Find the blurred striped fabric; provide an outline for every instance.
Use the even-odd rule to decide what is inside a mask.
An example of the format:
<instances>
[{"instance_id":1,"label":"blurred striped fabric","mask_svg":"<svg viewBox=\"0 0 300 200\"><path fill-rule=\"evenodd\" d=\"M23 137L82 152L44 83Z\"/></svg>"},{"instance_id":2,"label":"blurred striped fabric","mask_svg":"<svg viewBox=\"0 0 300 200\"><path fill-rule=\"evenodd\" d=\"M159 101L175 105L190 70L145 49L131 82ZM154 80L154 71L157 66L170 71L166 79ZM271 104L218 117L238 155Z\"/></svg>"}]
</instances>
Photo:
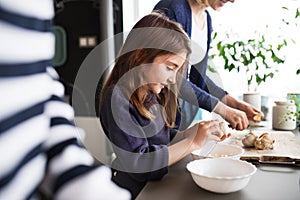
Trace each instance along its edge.
<instances>
[{"instance_id":1,"label":"blurred striped fabric","mask_svg":"<svg viewBox=\"0 0 300 200\"><path fill-rule=\"evenodd\" d=\"M73 108L63 101L64 91L63 85L59 81L55 70L51 67L54 54L55 37L51 31L51 21L54 15L53 0L0 0L0 200L34 199L38 199L41 191L52 199L130 199L129 193L113 184L110 179L111 175L110 169L104 166L95 166L93 158L80 144L77 139L78 130L73 123L74 113Z\"/></svg>"}]
</instances>

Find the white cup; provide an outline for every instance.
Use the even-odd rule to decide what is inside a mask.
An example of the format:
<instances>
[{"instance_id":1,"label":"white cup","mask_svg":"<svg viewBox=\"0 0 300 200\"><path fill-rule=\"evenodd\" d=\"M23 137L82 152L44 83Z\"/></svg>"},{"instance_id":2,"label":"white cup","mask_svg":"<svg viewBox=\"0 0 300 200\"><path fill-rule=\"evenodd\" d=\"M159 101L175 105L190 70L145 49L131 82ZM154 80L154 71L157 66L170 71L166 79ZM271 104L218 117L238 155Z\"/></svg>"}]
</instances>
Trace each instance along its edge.
<instances>
[{"instance_id":1,"label":"white cup","mask_svg":"<svg viewBox=\"0 0 300 200\"><path fill-rule=\"evenodd\" d=\"M246 92L248 93L244 93L243 96L243 100L253 106L259 110L261 110L261 97L260 93L254 92Z\"/></svg>"}]
</instances>

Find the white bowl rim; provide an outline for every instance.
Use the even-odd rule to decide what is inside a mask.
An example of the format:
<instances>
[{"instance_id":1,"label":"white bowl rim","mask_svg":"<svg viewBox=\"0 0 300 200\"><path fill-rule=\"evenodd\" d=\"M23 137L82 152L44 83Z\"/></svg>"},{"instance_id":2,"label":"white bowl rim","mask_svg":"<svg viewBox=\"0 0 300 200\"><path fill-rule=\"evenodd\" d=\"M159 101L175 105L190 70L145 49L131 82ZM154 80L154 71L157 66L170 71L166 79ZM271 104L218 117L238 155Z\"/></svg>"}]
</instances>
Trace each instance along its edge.
<instances>
[{"instance_id":1,"label":"white bowl rim","mask_svg":"<svg viewBox=\"0 0 300 200\"><path fill-rule=\"evenodd\" d=\"M241 151L239 152L241 153L229 155L228 159L229 158L235 156L240 156L244 154L245 152L245 150L241 147L236 145L221 143L216 144L220 146L225 146L225 147L227 146L235 148ZM191 154L197 156L199 156L205 158L218 158L220 157L208 156L201 156L195 152L200 152L201 150L202 149L198 149L193 151L192 150Z\"/></svg>"},{"instance_id":2,"label":"white bowl rim","mask_svg":"<svg viewBox=\"0 0 300 200\"><path fill-rule=\"evenodd\" d=\"M201 174L201 175L194 172L193 171L190 167L193 163L198 162L205 162L206 159L194 160L189 162L186 166L186 167L189 172L198 176L214 179L230 180L246 178L255 174L257 170L256 166L251 163L247 162L248 161L239 160L231 158L225 157L227 158L223 158L222 157L218 158L209 158L212 159L229 159L234 161L235 162L240 162L245 164L252 168L252 172L249 173L244 175L232 177L224 176L225 177L217 176L212 176Z\"/></svg>"}]
</instances>

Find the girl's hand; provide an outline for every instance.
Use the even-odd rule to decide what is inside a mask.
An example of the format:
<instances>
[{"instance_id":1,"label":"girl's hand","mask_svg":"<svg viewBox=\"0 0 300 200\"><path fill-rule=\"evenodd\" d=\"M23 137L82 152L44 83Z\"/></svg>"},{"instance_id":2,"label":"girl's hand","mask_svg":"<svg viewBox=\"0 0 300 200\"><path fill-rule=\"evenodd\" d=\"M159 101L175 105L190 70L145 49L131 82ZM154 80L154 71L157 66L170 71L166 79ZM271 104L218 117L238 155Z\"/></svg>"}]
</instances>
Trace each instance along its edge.
<instances>
[{"instance_id":1,"label":"girl's hand","mask_svg":"<svg viewBox=\"0 0 300 200\"><path fill-rule=\"evenodd\" d=\"M230 134L226 132L226 128L224 128L224 122L220 122L219 120L213 120L209 121L203 121L198 123L197 126L198 126L196 131L195 132L195 133L190 135L192 142L192 150L195 150L200 148L209 140L222 141L226 139L228 136L229 138L231 134Z\"/></svg>"},{"instance_id":2,"label":"girl's hand","mask_svg":"<svg viewBox=\"0 0 300 200\"><path fill-rule=\"evenodd\" d=\"M168 147L169 153L169 166L177 162L183 158L191 153L192 151L200 149L206 142L208 140L212 140L221 141L225 139L230 136L226 131L225 132L226 128L224 128L225 124L224 122L221 122L217 120L212 120L210 121L203 121L194 125L183 132L184 138L185 139L180 140L180 141L173 144Z\"/></svg>"}]
</instances>

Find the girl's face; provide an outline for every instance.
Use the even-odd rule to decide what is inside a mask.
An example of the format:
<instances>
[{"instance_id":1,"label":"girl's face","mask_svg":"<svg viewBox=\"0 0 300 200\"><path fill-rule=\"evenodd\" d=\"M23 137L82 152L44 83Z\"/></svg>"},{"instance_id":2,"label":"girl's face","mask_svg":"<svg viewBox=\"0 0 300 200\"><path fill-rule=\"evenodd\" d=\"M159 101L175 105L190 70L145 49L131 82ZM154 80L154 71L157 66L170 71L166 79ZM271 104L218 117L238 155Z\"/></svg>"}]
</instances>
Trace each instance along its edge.
<instances>
[{"instance_id":1,"label":"girl's face","mask_svg":"<svg viewBox=\"0 0 300 200\"><path fill-rule=\"evenodd\" d=\"M181 53L175 54L170 54L156 57L153 62L153 65L145 70L144 73L144 77L148 84L147 84L150 91L154 93L155 94L159 94L163 88L169 84L175 84L176 82L176 76L178 71L183 65L185 61L187 55L185 51Z\"/></svg>"},{"instance_id":2,"label":"girl's face","mask_svg":"<svg viewBox=\"0 0 300 200\"><path fill-rule=\"evenodd\" d=\"M210 6L213 10L219 10L228 2L234 3L235 0L208 0L208 2Z\"/></svg>"}]
</instances>

